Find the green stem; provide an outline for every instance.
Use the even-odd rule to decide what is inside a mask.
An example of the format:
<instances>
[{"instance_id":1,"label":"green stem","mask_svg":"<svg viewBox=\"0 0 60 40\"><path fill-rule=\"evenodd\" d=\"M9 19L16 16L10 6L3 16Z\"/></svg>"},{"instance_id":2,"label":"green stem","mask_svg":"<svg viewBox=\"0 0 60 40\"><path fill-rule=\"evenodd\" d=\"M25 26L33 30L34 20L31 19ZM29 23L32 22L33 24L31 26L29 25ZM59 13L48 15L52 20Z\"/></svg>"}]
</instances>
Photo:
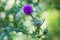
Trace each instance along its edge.
<instances>
[{"instance_id":1,"label":"green stem","mask_svg":"<svg viewBox=\"0 0 60 40\"><path fill-rule=\"evenodd\" d=\"M40 31L39 33L39 26L37 26L37 30L38 40L39 40L40 36L39 35Z\"/></svg>"},{"instance_id":2,"label":"green stem","mask_svg":"<svg viewBox=\"0 0 60 40\"><path fill-rule=\"evenodd\" d=\"M31 14L29 15L33 18L34 18Z\"/></svg>"},{"instance_id":3,"label":"green stem","mask_svg":"<svg viewBox=\"0 0 60 40\"><path fill-rule=\"evenodd\" d=\"M29 40L28 35L27 36L27 40Z\"/></svg>"},{"instance_id":4,"label":"green stem","mask_svg":"<svg viewBox=\"0 0 60 40\"><path fill-rule=\"evenodd\" d=\"M40 38L40 34L39 36L40 32L40 28L38 24L37 26L37 30L36 28L37 32L38 38L37 40L41 39ZM30 16L33 18L34 18L31 14Z\"/></svg>"},{"instance_id":5,"label":"green stem","mask_svg":"<svg viewBox=\"0 0 60 40\"><path fill-rule=\"evenodd\" d=\"M1 17L1 11L0 13L0 28L4 27L3 21Z\"/></svg>"},{"instance_id":6,"label":"green stem","mask_svg":"<svg viewBox=\"0 0 60 40\"><path fill-rule=\"evenodd\" d=\"M7 24L6 26L9 26L9 14L7 12L6 17L6 19L5 17Z\"/></svg>"},{"instance_id":7,"label":"green stem","mask_svg":"<svg viewBox=\"0 0 60 40\"><path fill-rule=\"evenodd\" d=\"M37 1L39 2L40 0Z\"/></svg>"},{"instance_id":8,"label":"green stem","mask_svg":"<svg viewBox=\"0 0 60 40\"><path fill-rule=\"evenodd\" d=\"M0 27L2 25L1 22L1 11L0 14Z\"/></svg>"},{"instance_id":9,"label":"green stem","mask_svg":"<svg viewBox=\"0 0 60 40\"><path fill-rule=\"evenodd\" d=\"M16 16L15 18L16 14L14 14L14 27L17 27Z\"/></svg>"},{"instance_id":10,"label":"green stem","mask_svg":"<svg viewBox=\"0 0 60 40\"><path fill-rule=\"evenodd\" d=\"M15 12L14 14L13 12L14 20L14 27L17 27L16 16ZM15 0L14 3L15 5L17 0Z\"/></svg>"}]
</instances>

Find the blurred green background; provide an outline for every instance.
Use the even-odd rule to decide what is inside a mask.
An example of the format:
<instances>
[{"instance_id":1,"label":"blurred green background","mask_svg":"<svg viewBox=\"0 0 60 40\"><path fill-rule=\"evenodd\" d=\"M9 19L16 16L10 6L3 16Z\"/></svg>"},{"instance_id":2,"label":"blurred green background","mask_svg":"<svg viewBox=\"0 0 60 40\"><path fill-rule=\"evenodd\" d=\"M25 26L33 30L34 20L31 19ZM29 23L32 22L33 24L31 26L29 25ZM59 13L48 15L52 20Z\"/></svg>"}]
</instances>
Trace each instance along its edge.
<instances>
[{"instance_id":1,"label":"blurred green background","mask_svg":"<svg viewBox=\"0 0 60 40\"><path fill-rule=\"evenodd\" d=\"M34 17L36 17L36 16L39 15L39 17L41 17L41 18L46 18L46 22L44 24L46 24L46 25L44 25L44 26L47 26L48 27L48 40L60 40L60 0L39 0L39 4L41 6L42 12L38 12L38 14L37 15L36 14L33 14ZM0 15L4 19L5 16L4 16L5 14L4 13L5 10L10 10L11 7L12 7L12 5L13 5L15 0L9 0L6 2L8 4L5 6L5 9L4 6L1 7L2 4L1 1L3 2L5 2L6 0L0 0L0 13L2 12L2 14L0 14ZM24 34L19 32L19 33L17 33L14 30L13 33L10 33L11 35L12 40L25 40L26 39L27 40L27 38L26 35L23 35ZM17 0L16 4L18 5L21 6L21 1L24 6L26 4L25 2L29 3L30 4L32 5L35 4L35 1L37 4L38 2L37 2L38 0L33 0L31 1L32 2L32 4L30 3L30 0L29 1L26 1L26 0ZM29 37L29 40L34 40L33 38ZM38 11L41 11L37 9L33 9ZM1 23L3 23L0 21L0 26L1 26ZM33 8L36 8L36 7L33 7ZM47 9L45 10L45 9ZM21 36L23 36L21 37ZM41 5L40 4L41 4ZM35 5L36 6L36 5ZM38 6L37 7L38 7ZM4 8L4 9L3 9ZM25 15L24 15L25 16ZM11 16L10 16L11 17ZM29 17L29 16L28 17ZM43 26L43 25L42 25ZM1 30L0 31L1 31ZM5 38L6 38L6 37Z\"/></svg>"}]
</instances>

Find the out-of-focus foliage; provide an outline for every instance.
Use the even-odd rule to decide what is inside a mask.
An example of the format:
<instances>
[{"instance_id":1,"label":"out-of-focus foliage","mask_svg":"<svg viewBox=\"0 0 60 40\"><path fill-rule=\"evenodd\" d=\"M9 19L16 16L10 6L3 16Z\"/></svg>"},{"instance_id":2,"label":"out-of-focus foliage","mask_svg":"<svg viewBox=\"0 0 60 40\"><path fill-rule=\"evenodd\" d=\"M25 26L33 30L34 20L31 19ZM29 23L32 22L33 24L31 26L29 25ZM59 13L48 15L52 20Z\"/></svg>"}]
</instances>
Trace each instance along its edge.
<instances>
[{"instance_id":1,"label":"out-of-focus foliage","mask_svg":"<svg viewBox=\"0 0 60 40\"><path fill-rule=\"evenodd\" d=\"M48 40L60 40L60 11L57 10L53 8L51 9L49 9L46 11L42 13L46 13L46 17L48 24L47 22L48 28Z\"/></svg>"},{"instance_id":2,"label":"out-of-focus foliage","mask_svg":"<svg viewBox=\"0 0 60 40\"><path fill-rule=\"evenodd\" d=\"M60 11L59 13L60 7L60 0L0 0L0 40L36 40L36 37L41 38L40 40L42 39L43 40L47 40L47 37L48 39L49 40L59 40L60 34ZM33 13L32 14L34 18L38 18L37 19L33 19L29 16L25 15L22 11L22 7L26 4L27 4L31 5L33 9ZM38 30L42 31L40 30L43 30L43 32L40 32L40 35L39 37L37 34L37 32L39 32ZM38 26L39 26L36 31L35 28L36 30L36 25L39 24ZM45 21L46 18L47 24L45 27L46 22ZM48 29L46 29L46 27L48 24ZM45 19L42 20L42 18L45 18ZM45 12L46 10L46 14ZM41 29L40 27L41 25ZM44 27L42 27L43 25ZM47 33L48 31L48 35ZM48 37L49 36L49 39Z\"/></svg>"},{"instance_id":3,"label":"out-of-focus foliage","mask_svg":"<svg viewBox=\"0 0 60 40\"><path fill-rule=\"evenodd\" d=\"M60 0L46 0L50 5L51 6L55 7L57 10L60 10Z\"/></svg>"}]
</instances>

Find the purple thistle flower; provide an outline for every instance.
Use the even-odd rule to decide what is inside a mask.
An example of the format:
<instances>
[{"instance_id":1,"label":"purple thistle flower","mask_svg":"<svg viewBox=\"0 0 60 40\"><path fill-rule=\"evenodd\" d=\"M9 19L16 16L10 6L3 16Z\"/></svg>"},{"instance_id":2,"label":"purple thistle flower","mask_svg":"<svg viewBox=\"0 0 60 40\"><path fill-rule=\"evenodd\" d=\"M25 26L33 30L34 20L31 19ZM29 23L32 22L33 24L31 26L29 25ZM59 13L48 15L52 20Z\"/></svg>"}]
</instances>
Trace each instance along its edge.
<instances>
[{"instance_id":1,"label":"purple thistle flower","mask_svg":"<svg viewBox=\"0 0 60 40\"><path fill-rule=\"evenodd\" d=\"M25 5L23 8L23 12L27 15L31 15L33 10L32 11L32 6L28 5Z\"/></svg>"}]
</instances>

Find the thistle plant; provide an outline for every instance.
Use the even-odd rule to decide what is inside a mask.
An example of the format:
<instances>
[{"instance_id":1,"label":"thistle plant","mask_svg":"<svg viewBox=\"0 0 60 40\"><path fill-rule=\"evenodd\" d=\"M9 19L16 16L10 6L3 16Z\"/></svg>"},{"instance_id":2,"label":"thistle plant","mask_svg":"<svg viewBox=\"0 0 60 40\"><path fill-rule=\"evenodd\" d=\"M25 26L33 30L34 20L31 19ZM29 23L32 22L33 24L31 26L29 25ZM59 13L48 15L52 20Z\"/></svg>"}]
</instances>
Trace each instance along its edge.
<instances>
[{"instance_id":1,"label":"thistle plant","mask_svg":"<svg viewBox=\"0 0 60 40\"><path fill-rule=\"evenodd\" d=\"M39 3L39 0L36 3L33 3L33 1L32 0L31 1L27 1L26 4L24 4L22 3L22 0L19 1L20 2L21 1L21 3L19 3L19 5L16 4L16 2L17 0L15 0L13 6L9 10L5 10L5 7L8 0L6 0L6 2L3 3L1 2L2 0L0 0L1 5L0 5L0 26L1 28L0 28L0 40L14 40L11 38L11 34L10 33L13 33L14 30L17 34L18 32L22 32L24 35L27 35L27 37L28 37L27 40L30 40L30 39L28 39L30 35L32 38L34 38L35 40L39 40L42 39L42 40L46 40L47 36L48 35L47 32L48 32L48 29L42 30L41 26L42 26L42 24L44 23L45 20L45 18L43 20L39 20L39 18L38 17L34 17L34 15L33 14L35 14L33 12L36 12L37 13L37 15L40 15L40 14L38 14L40 11L38 12L38 10L37 9L39 9L40 10L40 8L37 8L36 11L34 11L34 8L36 8ZM29 33L29 30L27 30L28 28L26 27L26 25L24 25L24 22L27 21L25 20L27 16L27 17L30 16L32 18L30 22L31 22L31 25L33 25L35 29L35 31L32 32L32 33ZM1 12L5 12L6 15L5 15L5 18L4 19L3 18L1 18ZM9 17L11 14L13 17L12 22ZM5 36L7 36L7 39L4 39ZM45 36L43 39L42 36ZM18 16L18 14L22 14ZM42 35L40 33L42 32ZM30 27L28 25L27 26ZM42 11L43 12L43 10ZM33 3L33 4L32 3ZM36 6L35 5L36 5ZM18 17L18 18L17 18Z\"/></svg>"},{"instance_id":2,"label":"thistle plant","mask_svg":"<svg viewBox=\"0 0 60 40\"><path fill-rule=\"evenodd\" d=\"M29 5L25 5L23 8L23 13L24 11L25 15L30 15L32 18L33 25L36 27L35 31L37 36L35 37L39 39L36 40L39 40L41 38L40 31L41 30L42 32L41 25L43 24L45 20L42 20L43 22L40 22L42 21L36 18L34 18L32 14L33 10L33 8ZM43 35L47 35L45 34L49 31L45 30L44 30ZM43 37L43 39L44 39L44 38Z\"/></svg>"}]
</instances>

